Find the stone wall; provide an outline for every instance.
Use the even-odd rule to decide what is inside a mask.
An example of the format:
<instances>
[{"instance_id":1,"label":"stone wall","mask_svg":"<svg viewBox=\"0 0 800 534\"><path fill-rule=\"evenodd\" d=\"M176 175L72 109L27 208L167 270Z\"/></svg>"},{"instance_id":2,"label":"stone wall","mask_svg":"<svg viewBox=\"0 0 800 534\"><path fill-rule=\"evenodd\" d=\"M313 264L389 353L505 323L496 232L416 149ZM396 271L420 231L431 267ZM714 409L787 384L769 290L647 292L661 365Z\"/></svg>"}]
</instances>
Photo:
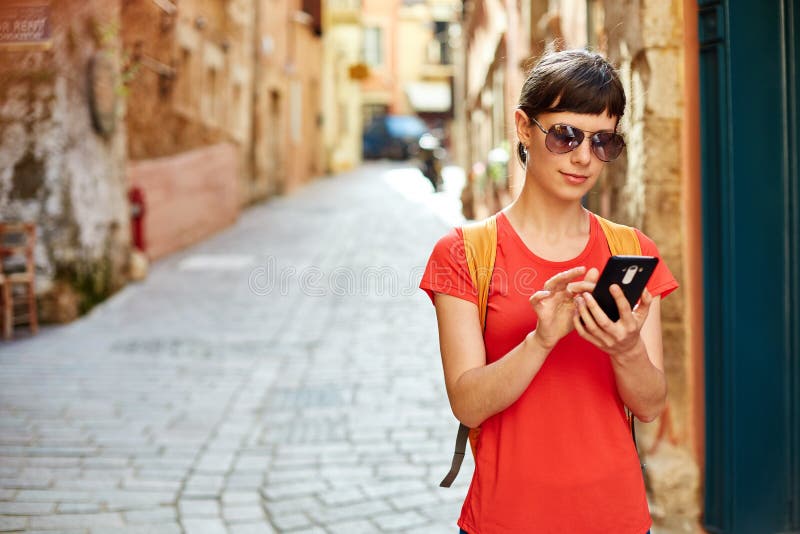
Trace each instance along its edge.
<instances>
[{"instance_id":1,"label":"stone wall","mask_svg":"<svg viewBox=\"0 0 800 534\"><path fill-rule=\"evenodd\" d=\"M107 0L51 1L50 14L52 45L48 50L0 49L0 218L29 220L37 222L38 245L35 255L37 274L37 292L42 300L40 309L43 320L69 320L125 283L129 251L129 225L124 173L125 137L122 121L124 88L117 73L120 67L119 2ZM92 58L107 65L110 76L102 81L102 98L112 112L104 118L116 127L110 132L102 135L95 129L89 106L89 65Z\"/></svg>"},{"instance_id":2,"label":"stone wall","mask_svg":"<svg viewBox=\"0 0 800 534\"><path fill-rule=\"evenodd\" d=\"M680 283L685 273L683 256L681 167L683 155L681 149L684 84L683 67L683 16L681 3L656 0L628 0L624 2L604 1L604 33L597 41L608 43L608 57L620 67L629 101L628 110L622 124L628 146L625 159L609 167L606 196L612 219L638 226L657 243L663 258ZM685 298L680 288L663 302L662 313L665 370L669 389L668 410L655 422L648 425L640 424L641 451L648 466L646 477L652 501L652 511L656 524L670 532L694 532L700 509L699 470L692 452L692 407L690 371L691 365L686 345Z\"/></svg>"}]
</instances>

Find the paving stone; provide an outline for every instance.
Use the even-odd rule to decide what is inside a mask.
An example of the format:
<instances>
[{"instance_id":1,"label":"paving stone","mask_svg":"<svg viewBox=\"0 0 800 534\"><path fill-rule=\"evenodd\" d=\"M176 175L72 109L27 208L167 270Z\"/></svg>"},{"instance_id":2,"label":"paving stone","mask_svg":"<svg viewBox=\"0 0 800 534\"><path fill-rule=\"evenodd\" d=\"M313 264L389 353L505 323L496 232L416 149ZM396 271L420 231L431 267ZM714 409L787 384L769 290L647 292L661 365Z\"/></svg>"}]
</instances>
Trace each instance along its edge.
<instances>
[{"instance_id":1,"label":"paving stone","mask_svg":"<svg viewBox=\"0 0 800 534\"><path fill-rule=\"evenodd\" d=\"M103 527L115 528L123 526L123 522L120 514L114 513L98 513L96 514L66 514L39 516L30 516L29 521L30 528L41 529L98 528Z\"/></svg>"},{"instance_id":2,"label":"paving stone","mask_svg":"<svg viewBox=\"0 0 800 534\"><path fill-rule=\"evenodd\" d=\"M315 512L311 511L309 513L314 519L321 523L326 524L332 522L339 522L348 519L355 519L364 518L391 511L390 506L383 501L376 500L322 509Z\"/></svg>"},{"instance_id":3,"label":"paving stone","mask_svg":"<svg viewBox=\"0 0 800 534\"><path fill-rule=\"evenodd\" d=\"M16 493L15 499L19 502L90 502L94 494L84 491L62 491L40 490L21 490Z\"/></svg>"},{"instance_id":4,"label":"paving stone","mask_svg":"<svg viewBox=\"0 0 800 534\"><path fill-rule=\"evenodd\" d=\"M20 531L24 530L28 522L27 518L25 517L0 516L0 532L7 532Z\"/></svg>"},{"instance_id":5,"label":"paving stone","mask_svg":"<svg viewBox=\"0 0 800 534\"><path fill-rule=\"evenodd\" d=\"M363 492L357 488L351 486L347 486L343 489L321 493L318 497L325 505L330 506L362 502L365 500L365 496Z\"/></svg>"},{"instance_id":6,"label":"paving stone","mask_svg":"<svg viewBox=\"0 0 800 534\"><path fill-rule=\"evenodd\" d=\"M181 493L181 497L184 498L199 500L201 499L210 500L218 499L223 490L206 489L202 488L194 488L186 487Z\"/></svg>"},{"instance_id":7,"label":"paving stone","mask_svg":"<svg viewBox=\"0 0 800 534\"><path fill-rule=\"evenodd\" d=\"M380 528L386 531L399 531L406 530L413 527L418 527L427 523L427 519L416 512L411 511L407 512L380 515L372 518L373 521L378 524Z\"/></svg>"},{"instance_id":8,"label":"paving stone","mask_svg":"<svg viewBox=\"0 0 800 534\"><path fill-rule=\"evenodd\" d=\"M260 472L265 471L271 462L270 456L262 456L242 455L237 458L235 462L235 469L238 473L239 471L250 472L255 471Z\"/></svg>"},{"instance_id":9,"label":"paving stone","mask_svg":"<svg viewBox=\"0 0 800 534\"><path fill-rule=\"evenodd\" d=\"M247 521L259 520L264 518L264 511L260 505L228 505L223 506L222 515L226 522L231 523Z\"/></svg>"},{"instance_id":10,"label":"paving stone","mask_svg":"<svg viewBox=\"0 0 800 534\"><path fill-rule=\"evenodd\" d=\"M233 473L226 478L225 487L226 490L255 490L262 486L264 482L264 476L260 474L255 474Z\"/></svg>"},{"instance_id":11,"label":"paving stone","mask_svg":"<svg viewBox=\"0 0 800 534\"><path fill-rule=\"evenodd\" d=\"M29 515L35 515L46 514L54 512L56 507L55 503L35 502L30 503L22 502L0 502L0 515L14 515L18 516Z\"/></svg>"},{"instance_id":12,"label":"paving stone","mask_svg":"<svg viewBox=\"0 0 800 534\"><path fill-rule=\"evenodd\" d=\"M461 510L463 503L463 497L461 501L456 501L449 503L444 503L422 507L417 507L415 510L434 521L441 522L450 522L455 523L460 515Z\"/></svg>"},{"instance_id":13,"label":"paving stone","mask_svg":"<svg viewBox=\"0 0 800 534\"><path fill-rule=\"evenodd\" d=\"M123 527L109 528L96 528L91 530L91 534L182 534L183 532L180 525L176 522L162 522L157 524L137 525L130 525Z\"/></svg>"},{"instance_id":14,"label":"paving stone","mask_svg":"<svg viewBox=\"0 0 800 534\"><path fill-rule=\"evenodd\" d=\"M229 525L228 528L230 534L275 534L276 532L269 524L263 521L258 522L248 523L238 523Z\"/></svg>"},{"instance_id":15,"label":"paving stone","mask_svg":"<svg viewBox=\"0 0 800 534\"><path fill-rule=\"evenodd\" d=\"M103 506L97 503L60 503L57 508L57 513L75 514L80 513L85 514L103 511Z\"/></svg>"},{"instance_id":16,"label":"paving stone","mask_svg":"<svg viewBox=\"0 0 800 534\"><path fill-rule=\"evenodd\" d=\"M40 479L38 480L16 477L14 478L0 478L0 487L8 489L45 489L51 486L51 479Z\"/></svg>"},{"instance_id":17,"label":"paving stone","mask_svg":"<svg viewBox=\"0 0 800 534\"><path fill-rule=\"evenodd\" d=\"M291 468L287 469L281 469L271 470L266 476L267 485L279 484L287 482L308 481L318 480L320 477L320 470L316 468L302 468L294 469Z\"/></svg>"},{"instance_id":18,"label":"paving stone","mask_svg":"<svg viewBox=\"0 0 800 534\"><path fill-rule=\"evenodd\" d=\"M312 512L319 509L323 506L313 497L303 497L299 498L294 498L278 501L265 501L264 506L270 515L282 515L295 513L299 513L307 511Z\"/></svg>"},{"instance_id":19,"label":"paving stone","mask_svg":"<svg viewBox=\"0 0 800 534\"><path fill-rule=\"evenodd\" d=\"M453 534L458 532L459 528L455 522L450 523L429 523L423 526L407 529L404 534Z\"/></svg>"},{"instance_id":20,"label":"paving stone","mask_svg":"<svg viewBox=\"0 0 800 534\"><path fill-rule=\"evenodd\" d=\"M207 454L203 456L195 467L195 471L204 474L208 473L212 474L219 473L227 473L232 467L234 460L234 455L232 454Z\"/></svg>"},{"instance_id":21,"label":"paving stone","mask_svg":"<svg viewBox=\"0 0 800 534\"><path fill-rule=\"evenodd\" d=\"M420 492L430 487L420 480L412 480L398 480L382 483L361 484L361 488L367 496L374 498L379 497L385 497L400 496Z\"/></svg>"},{"instance_id":22,"label":"paving stone","mask_svg":"<svg viewBox=\"0 0 800 534\"><path fill-rule=\"evenodd\" d=\"M279 531L292 531L310 526L311 522L307 515L301 514L287 514L285 515L275 515L270 517L272 523L276 526Z\"/></svg>"},{"instance_id":23,"label":"paving stone","mask_svg":"<svg viewBox=\"0 0 800 534\"><path fill-rule=\"evenodd\" d=\"M161 491L167 491L178 492L184 483L180 480L169 481L165 480L147 480L135 478L130 478L121 482L121 488L125 490L142 491L148 491L152 490Z\"/></svg>"},{"instance_id":24,"label":"paving stone","mask_svg":"<svg viewBox=\"0 0 800 534\"><path fill-rule=\"evenodd\" d=\"M215 491L219 491L223 486L225 482L225 477L221 474L193 474L186 482L186 489L206 489Z\"/></svg>"},{"instance_id":25,"label":"paving stone","mask_svg":"<svg viewBox=\"0 0 800 534\"><path fill-rule=\"evenodd\" d=\"M170 493L151 491L144 492L132 491L106 491L97 493L92 500L95 502L105 503L108 507L116 510L139 509L161 505L172 504L176 501L176 493Z\"/></svg>"},{"instance_id":26,"label":"paving stone","mask_svg":"<svg viewBox=\"0 0 800 534\"><path fill-rule=\"evenodd\" d=\"M121 484L121 479L111 477L106 478L94 479L81 478L65 479L56 480L52 486L53 491L68 490L72 490L98 492L108 490L119 489Z\"/></svg>"},{"instance_id":27,"label":"paving stone","mask_svg":"<svg viewBox=\"0 0 800 534\"><path fill-rule=\"evenodd\" d=\"M333 534L373 534L379 530L376 524L366 520L356 520L354 521L348 521L327 525L327 530Z\"/></svg>"},{"instance_id":28,"label":"paving stone","mask_svg":"<svg viewBox=\"0 0 800 534\"><path fill-rule=\"evenodd\" d=\"M221 499L224 505L252 504L261 502L261 494L257 491L248 491L232 490L228 491L226 490L222 495Z\"/></svg>"},{"instance_id":29,"label":"paving stone","mask_svg":"<svg viewBox=\"0 0 800 534\"><path fill-rule=\"evenodd\" d=\"M432 492L425 491L422 492L396 497L389 498L389 502L398 510L405 510L421 506L428 506L439 502L438 496Z\"/></svg>"},{"instance_id":30,"label":"paving stone","mask_svg":"<svg viewBox=\"0 0 800 534\"><path fill-rule=\"evenodd\" d=\"M274 484L263 489L263 494L270 500L280 500L292 497L300 497L326 491L330 488L323 482L317 481L305 481L301 482Z\"/></svg>"},{"instance_id":31,"label":"paving stone","mask_svg":"<svg viewBox=\"0 0 800 534\"><path fill-rule=\"evenodd\" d=\"M184 528L185 534L229 534L224 524L219 519L184 519L182 522Z\"/></svg>"},{"instance_id":32,"label":"paving stone","mask_svg":"<svg viewBox=\"0 0 800 534\"><path fill-rule=\"evenodd\" d=\"M220 509L219 502L214 500L195 500L183 499L178 503L181 516L186 517L219 517L220 513Z\"/></svg>"},{"instance_id":33,"label":"paving stone","mask_svg":"<svg viewBox=\"0 0 800 534\"><path fill-rule=\"evenodd\" d=\"M141 510L135 510L124 512L123 517L127 523L140 524L148 524L155 523L159 524L177 519L177 513L174 507L161 506L163 507L152 508Z\"/></svg>"},{"instance_id":34,"label":"paving stone","mask_svg":"<svg viewBox=\"0 0 800 534\"><path fill-rule=\"evenodd\" d=\"M169 481L183 481L188 477L186 469L145 469L137 469L134 476L140 480Z\"/></svg>"},{"instance_id":35,"label":"paving stone","mask_svg":"<svg viewBox=\"0 0 800 534\"><path fill-rule=\"evenodd\" d=\"M130 459L123 457L91 457L87 458L82 458L81 463L82 467L90 469L117 469L127 467L130 463Z\"/></svg>"}]
</instances>

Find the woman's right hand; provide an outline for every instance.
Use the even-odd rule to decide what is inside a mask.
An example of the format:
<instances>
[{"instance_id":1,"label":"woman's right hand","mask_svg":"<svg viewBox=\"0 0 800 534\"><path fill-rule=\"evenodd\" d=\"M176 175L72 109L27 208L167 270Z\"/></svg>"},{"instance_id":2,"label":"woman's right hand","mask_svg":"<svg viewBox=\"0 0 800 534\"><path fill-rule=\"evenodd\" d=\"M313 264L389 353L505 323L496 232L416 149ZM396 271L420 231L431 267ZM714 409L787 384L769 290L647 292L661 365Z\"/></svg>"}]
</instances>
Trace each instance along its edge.
<instances>
[{"instance_id":1,"label":"woman's right hand","mask_svg":"<svg viewBox=\"0 0 800 534\"><path fill-rule=\"evenodd\" d=\"M547 280L542 289L533 294L529 300L538 318L535 333L536 340L549 350L553 348L558 341L571 332L574 328L573 318L576 310L574 295L592 291L599 276L597 269L591 269L586 274L586 267L581 266L560 273ZM581 281L573 281L585 273L585 278Z\"/></svg>"}]
</instances>

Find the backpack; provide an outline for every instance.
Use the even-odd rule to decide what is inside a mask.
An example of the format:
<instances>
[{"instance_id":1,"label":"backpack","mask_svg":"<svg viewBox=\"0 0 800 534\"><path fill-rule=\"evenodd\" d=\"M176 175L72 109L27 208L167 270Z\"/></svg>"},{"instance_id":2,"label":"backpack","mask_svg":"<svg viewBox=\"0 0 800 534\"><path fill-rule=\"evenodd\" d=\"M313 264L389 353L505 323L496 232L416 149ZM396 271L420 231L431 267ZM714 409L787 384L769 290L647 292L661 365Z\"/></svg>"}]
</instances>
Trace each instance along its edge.
<instances>
[{"instance_id":1,"label":"backpack","mask_svg":"<svg viewBox=\"0 0 800 534\"><path fill-rule=\"evenodd\" d=\"M466 260L473 284L477 292L481 329L485 329L489 287L496 257L497 237L496 214L483 220L464 225L462 229ZM615 223L595 215L607 240L611 255L641 255L641 246L637 235L632 227ZM460 422L458 429L453 457L450 470L441 482L439 487L450 487L458 474L465 454L467 440L475 457L477 442L481 427L470 428ZM625 408L632 435L635 444L635 429L633 415Z\"/></svg>"}]
</instances>

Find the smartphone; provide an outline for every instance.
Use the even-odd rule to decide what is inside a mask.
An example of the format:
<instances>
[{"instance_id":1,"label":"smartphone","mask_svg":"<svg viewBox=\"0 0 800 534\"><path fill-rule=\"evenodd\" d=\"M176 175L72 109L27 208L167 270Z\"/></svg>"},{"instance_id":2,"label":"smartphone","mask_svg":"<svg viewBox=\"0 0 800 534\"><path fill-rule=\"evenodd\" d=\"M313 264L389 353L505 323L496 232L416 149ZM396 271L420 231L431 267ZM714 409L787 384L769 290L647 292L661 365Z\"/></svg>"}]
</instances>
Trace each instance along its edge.
<instances>
[{"instance_id":1,"label":"smartphone","mask_svg":"<svg viewBox=\"0 0 800 534\"><path fill-rule=\"evenodd\" d=\"M638 301L658 262L658 258L650 256L617 255L610 258L606 264L594 289L592 295L599 305L610 319L615 322L619 319L619 311L615 300L610 291L610 286L615 283L621 288L632 309Z\"/></svg>"}]
</instances>

